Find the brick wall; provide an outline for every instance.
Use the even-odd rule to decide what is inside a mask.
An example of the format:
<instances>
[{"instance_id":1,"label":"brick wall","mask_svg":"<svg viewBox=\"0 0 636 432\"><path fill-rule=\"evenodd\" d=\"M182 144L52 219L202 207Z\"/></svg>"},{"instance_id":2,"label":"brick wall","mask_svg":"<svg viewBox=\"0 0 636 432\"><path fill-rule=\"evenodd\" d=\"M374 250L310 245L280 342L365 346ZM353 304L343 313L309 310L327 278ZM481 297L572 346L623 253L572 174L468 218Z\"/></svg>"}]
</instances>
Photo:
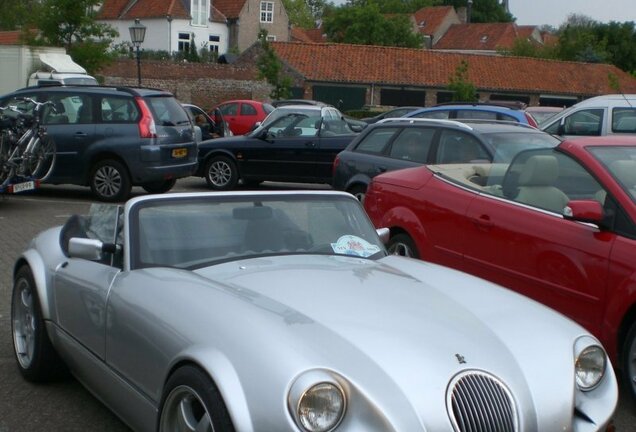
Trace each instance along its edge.
<instances>
[{"instance_id":1,"label":"brick wall","mask_svg":"<svg viewBox=\"0 0 636 432\"><path fill-rule=\"evenodd\" d=\"M145 62L142 57L141 66L141 78L142 86L162 89L172 92L182 103L192 103L201 107L206 110L225 100L239 99L269 100L269 94L272 88L263 80L258 80L256 68L245 65L187 63L179 63L150 60ZM105 85L137 86L137 68L136 61L127 59L117 61L100 71L99 75L103 77Z\"/></svg>"}]
</instances>

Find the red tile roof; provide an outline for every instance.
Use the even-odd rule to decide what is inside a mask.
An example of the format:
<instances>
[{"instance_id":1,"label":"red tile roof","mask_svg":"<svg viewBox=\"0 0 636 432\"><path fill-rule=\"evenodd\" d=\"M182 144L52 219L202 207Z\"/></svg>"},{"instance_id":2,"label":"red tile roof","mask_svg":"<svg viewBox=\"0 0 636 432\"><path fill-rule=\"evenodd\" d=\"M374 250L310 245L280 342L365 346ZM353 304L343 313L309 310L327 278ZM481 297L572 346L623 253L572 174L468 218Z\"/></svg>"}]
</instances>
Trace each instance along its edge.
<instances>
[{"instance_id":1,"label":"red tile roof","mask_svg":"<svg viewBox=\"0 0 636 432\"><path fill-rule=\"evenodd\" d=\"M435 7L426 7L416 11L413 15L415 22L419 29L420 33L425 34L433 34L439 27L448 15L453 12L453 6L437 6Z\"/></svg>"},{"instance_id":2,"label":"red tile roof","mask_svg":"<svg viewBox=\"0 0 636 432\"><path fill-rule=\"evenodd\" d=\"M323 43L317 44L294 42L271 42L276 53L282 61L310 81L345 83L373 83L387 85L408 85L428 87L447 87L450 77L463 59L468 62L468 80L482 91L504 91L526 93L541 93L581 95L596 95L616 92L609 85L608 74L614 74L618 77L623 93L636 93L636 79L612 65L569 62L529 58L475 55L390 47Z\"/></svg>"},{"instance_id":3,"label":"red tile roof","mask_svg":"<svg viewBox=\"0 0 636 432\"><path fill-rule=\"evenodd\" d=\"M321 43L326 41L326 37L322 28L308 29L293 27L291 30L291 38L296 41L310 43Z\"/></svg>"},{"instance_id":4,"label":"red tile roof","mask_svg":"<svg viewBox=\"0 0 636 432\"><path fill-rule=\"evenodd\" d=\"M21 37L22 31L0 31L0 45L21 45Z\"/></svg>"},{"instance_id":5,"label":"red tile roof","mask_svg":"<svg viewBox=\"0 0 636 432\"><path fill-rule=\"evenodd\" d=\"M149 18L162 18L169 15L175 18L181 18L190 19L190 11L186 9L183 2L178 0L103 0L102 8L98 14L97 18L102 20L115 19L121 19L126 20L140 18L138 19Z\"/></svg>"},{"instance_id":6,"label":"red tile roof","mask_svg":"<svg viewBox=\"0 0 636 432\"><path fill-rule=\"evenodd\" d=\"M214 6L226 16L226 17L231 19L238 18L246 0L213 0Z\"/></svg>"},{"instance_id":7,"label":"red tile roof","mask_svg":"<svg viewBox=\"0 0 636 432\"><path fill-rule=\"evenodd\" d=\"M510 48L514 45L514 40L520 36L517 27L514 23L472 23L470 24L453 24L434 46L435 49L472 50L484 50L495 51L498 47L506 48Z\"/></svg>"}]
</instances>

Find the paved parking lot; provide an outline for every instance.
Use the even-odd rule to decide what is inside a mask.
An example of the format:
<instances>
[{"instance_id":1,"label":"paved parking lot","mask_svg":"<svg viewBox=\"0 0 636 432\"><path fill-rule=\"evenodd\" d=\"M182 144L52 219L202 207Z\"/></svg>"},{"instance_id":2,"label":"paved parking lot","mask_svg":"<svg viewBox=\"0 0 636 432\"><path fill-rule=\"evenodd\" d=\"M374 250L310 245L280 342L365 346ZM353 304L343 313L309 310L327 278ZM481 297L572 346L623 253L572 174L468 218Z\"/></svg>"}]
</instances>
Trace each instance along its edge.
<instances>
[{"instance_id":1,"label":"paved parking lot","mask_svg":"<svg viewBox=\"0 0 636 432\"><path fill-rule=\"evenodd\" d=\"M35 234L46 228L62 224L68 215L87 212L93 199L88 189L76 187L57 187L47 186L35 195L0 197L0 428L0 432L79 431L128 431L126 427L97 400L74 380L44 385L29 384L20 377L13 355L10 328L11 273L14 260ZM617 431L636 432L636 408L630 407L621 397L621 404L615 418ZM174 191L206 191L205 182L201 179L191 178L178 181ZM299 185L269 184L268 188L294 188ZM141 189L133 192L144 193Z\"/></svg>"}]
</instances>

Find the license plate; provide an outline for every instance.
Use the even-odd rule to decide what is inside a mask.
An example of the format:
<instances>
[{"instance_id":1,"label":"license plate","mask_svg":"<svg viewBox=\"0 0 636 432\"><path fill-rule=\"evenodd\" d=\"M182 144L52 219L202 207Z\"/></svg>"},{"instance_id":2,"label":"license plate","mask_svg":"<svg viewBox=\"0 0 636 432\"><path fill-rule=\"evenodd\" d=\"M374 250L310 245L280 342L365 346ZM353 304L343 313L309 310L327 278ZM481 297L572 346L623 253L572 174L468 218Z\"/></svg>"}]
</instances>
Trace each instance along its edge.
<instances>
[{"instance_id":1,"label":"license plate","mask_svg":"<svg viewBox=\"0 0 636 432\"><path fill-rule=\"evenodd\" d=\"M187 156L187 149L185 148L178 148L172 150L172 157L175 158L182 158Z\"/></svg>"},{"instance_id":2,"label":"license plate","mask_svg":"<svg viewBox=\"0 0 636 432\"><path fill-rule=\"evenodd\" d=\"M34 190L35 188L35 182L33 181L28 181L26 182L18 183L12 185L12 192L14 193L18 193L26 191Z\"/></svg>"}]
</instances>

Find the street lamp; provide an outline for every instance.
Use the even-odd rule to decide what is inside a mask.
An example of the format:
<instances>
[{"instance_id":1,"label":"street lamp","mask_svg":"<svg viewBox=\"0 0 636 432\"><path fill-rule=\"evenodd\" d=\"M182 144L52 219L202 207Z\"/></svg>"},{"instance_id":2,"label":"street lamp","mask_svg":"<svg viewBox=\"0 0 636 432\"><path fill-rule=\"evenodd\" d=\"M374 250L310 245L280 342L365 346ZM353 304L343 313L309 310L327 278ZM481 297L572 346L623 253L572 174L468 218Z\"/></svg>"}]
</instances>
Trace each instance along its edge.
<instances>
[{"instance_id":1,"label":"street lamp","mask_svg":"<svg viewBox=\"0 0 636 432\"><path fill-rule=\"evenodd\" d=\"M467 3L467 23L471 23L471 20L473 0L468 0Z\"/></svg>"},{"instance_id":2,"label":"street lamp","mask_svg":"<svg viewBox=\"0 0 636 432\"><path fill-rule=\"evenodd\" d=\"M137 70L138 80L138 86L141 86L140 56L140 46L144 41L146 30L146 26L141 24L139 19L135 19L134 24L129 28L131 39L133 45L136 49Z\"/></svg>"}]
</instances>

